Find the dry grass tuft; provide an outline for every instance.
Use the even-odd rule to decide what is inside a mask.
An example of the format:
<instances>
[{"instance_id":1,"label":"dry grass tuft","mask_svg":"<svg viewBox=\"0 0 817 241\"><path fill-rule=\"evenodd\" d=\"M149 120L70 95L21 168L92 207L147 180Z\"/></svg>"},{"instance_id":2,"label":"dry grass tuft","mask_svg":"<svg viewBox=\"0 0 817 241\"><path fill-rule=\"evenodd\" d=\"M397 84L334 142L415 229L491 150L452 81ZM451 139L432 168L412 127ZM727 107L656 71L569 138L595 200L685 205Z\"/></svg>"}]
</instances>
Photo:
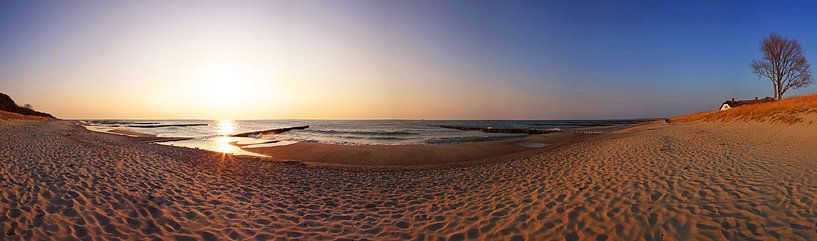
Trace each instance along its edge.
<instances>
[{"instance_id":1,"label":"dry grass tuft","mask_svg":"<svg viewBox=\"0 0 817 241\"><path fill-rule=\"evenodd\" d=\"M25 115L17 113L9 112L0 110L0 120L45 120L52 119L47 117L35 116Z\"/></svg>"},{"instance_id":2,"label":"dry grass tuft","mask_svg":"<svg viewBox=\"0 0 817 241\"><path fill-rule=\"evenodd\" d=\"M674 117L670 120L683 122L694 121L744 121L777 122L791 124L797 123L803 121L803 116L810 113L817 113L817 93L811 95L790 97L779 101L768 102L742 106L736 107L729 110L723 111L701 112L682 116Z\"/></svg>"}]
</instances>

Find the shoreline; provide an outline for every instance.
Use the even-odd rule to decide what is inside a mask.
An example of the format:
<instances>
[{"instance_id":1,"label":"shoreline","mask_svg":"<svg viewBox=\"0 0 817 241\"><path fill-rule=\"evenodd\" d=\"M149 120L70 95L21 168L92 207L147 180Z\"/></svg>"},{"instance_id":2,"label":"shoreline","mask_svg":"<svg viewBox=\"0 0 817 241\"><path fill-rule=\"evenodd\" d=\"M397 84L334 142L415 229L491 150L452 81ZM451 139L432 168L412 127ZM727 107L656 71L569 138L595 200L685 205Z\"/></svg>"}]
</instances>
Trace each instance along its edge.
<instances>
[{"instance_id":1,"label":"shoreline","mask_svg":"<svg viewBox=\"0 0 817 241\"><path fill-rule=\"evenodd\" d=\"M154 135L116 128L112 131L92 130L82 123L76 121L58 120L82 126L84 131L125 138L131 141L167 148L179 148L212 156L228 157L239 160L265 162L322 169L357 172L380 171L390 172L399 171L417 171L469 167L512 160L548 151L570 143L595 136L567 132L533 135L496 141L487 141L452 144L371 145L349 145L307 142L301 142L280 146L245 148L256 144L243 145L232 141L227 144L243 150L269 156L264 157L260 156L225 153L206 149L174 145L164 145L157 142L186 141L194 138L157 137ZM423 153L408 159L394 158L401 155L410 155L410 153ZM442 159L442 163L429 163L427 157L437 157ZM632 124L614 131L620 131L649 123ZM451 154L475 152L479 155L447 156ZM372 165L372 158L359 158L367 155L382 158ZM545 144L543 146L525 147L523 143ZM306 157L302 161L296 157ZM479 148L490 148L485 150Z\"/></svg>"},{"instance_id":2,"label":"shoreline","mask_svg":"<svg viewBox=\"0 0 817 241\"><path fill-rule=\"evenodd\" d=\"M378 170L335 170L344 168L312 168L306 164L226 155L207 151L150 144L139 138L93 132L66 121L0 121L0 182L4 190L0 201L0 231L9 240L36 240L47 237L59 239L239 239L338 239L401 240L422 237L427 239L528 240L560 240L566 237L596 240L636 240L653 238L730 240L755 239L814 240L817 236L817 178L813 174L817 169L817 125L785 125L762 123L648 123L605 135L595 135L529 152L512 154L478 165L393 172Z\"/></svg>"},{"instance_id":3,"label":"shoreline","mask_svg":"<svg viewBox=\"0 0 817 241\"><path fill-rule=\"evenodd\" d=\"M234 141L227 143L239 150L265 156L225 153L208 149L181 145L168 145L179 147L250 158L258 158L269 161L301 165L311 167L351 170L373 170L392 171L463 167L514 159L522 156L549 150L565 144L595 135L617 132L652 122L652 120L633 124L623 124L600 127L577 128L566 131L552 132L545 134L537 134L495 141L484 141L449 144L411 144L389 145L352 145L306 142L299 142L279 146L259 147L251 147L255 144L240 145ZM140 138L157 145L165 145L157 142L181 141L190 140L194 138L162 138L122 128L109 128L94 130L83 124L90 131ZM256 144L272 143L269 141Z\"/></svg>"},{"instance_id":4,"label":"shoreline","mask_svg":"<svg viewBox=\"0 0 817 241\"><path fill-rule=\"evenodd\" d=\"M260 158L266 160L300 164L309 167L327 168L349 170L377 170L386 171L417 170L464 167L512 159L517 157L546 151L576 140L581 137L573 134L560 133L553 134L535 135L498 141L490 141L453 144L421 145L345 145L302 142L281 146L250 148L241 148L248 151L269 156ZM543 146L525 147L522 143L537 143Z\"/></svg>"}]
</instances>

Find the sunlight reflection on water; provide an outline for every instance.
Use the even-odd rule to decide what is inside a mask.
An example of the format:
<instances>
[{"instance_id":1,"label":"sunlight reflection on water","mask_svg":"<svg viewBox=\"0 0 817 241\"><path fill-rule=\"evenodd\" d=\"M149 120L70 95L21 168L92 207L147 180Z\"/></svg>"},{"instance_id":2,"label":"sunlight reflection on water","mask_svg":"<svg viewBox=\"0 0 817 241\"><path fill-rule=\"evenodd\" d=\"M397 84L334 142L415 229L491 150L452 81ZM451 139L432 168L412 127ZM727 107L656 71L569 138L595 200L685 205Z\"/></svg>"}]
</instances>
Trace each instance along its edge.
<instances>
[{"instance_id":1,"label":"sunlight reflection on water","mask_svg":"<svg viewBox=\"0 0 817 241\"><path fill-rule=\"evenodd\" d=\"M232 134L237 130L237 123L232 120L219 120L216 125L216 127L217 131L220 135L225 136Z\"/></svg>"},{"instance_id":2,"label":"sunlight reflection on water","mask_svg":"<svg viewBox=\"0 0 817 241\"><path fill-rule=\"evenodd\" d=\"M238 127L235 121L229 120L220 120L215 123L215 128L219 136L210 137L199 139L193 139L177 141L157 142L158 144L202 149L236 155L242 155L253 156L266 157L268 156L244 150L234 144L248 145L259 144L266 142L270 140L241 137L231 137L230 134L234 134Z\"/></svg>"}]
</instances>

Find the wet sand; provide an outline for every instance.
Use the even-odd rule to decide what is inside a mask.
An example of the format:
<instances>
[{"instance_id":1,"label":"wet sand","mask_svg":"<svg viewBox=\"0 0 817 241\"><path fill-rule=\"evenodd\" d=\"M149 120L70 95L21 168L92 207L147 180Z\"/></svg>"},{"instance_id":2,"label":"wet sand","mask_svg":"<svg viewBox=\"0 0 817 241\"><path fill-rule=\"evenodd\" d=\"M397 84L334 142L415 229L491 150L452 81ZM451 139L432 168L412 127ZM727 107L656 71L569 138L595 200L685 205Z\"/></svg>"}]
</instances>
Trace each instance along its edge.
<instances>
[{"instance_id":1,"label":"wet sand","mask_svg":"<svg viewBox=\"0 0 817 241\"><path fill-rule=\"evenodd\" d=\"M789 125L754 123L654 123L523 154L511 160L466 167L397 172L345 171L234 157L198 150L149 144L137 138L92 132L70 122L2 121L0 130L0 240L80 239L113 240L364 240L690 240L817 240L817 127L803 124Z\"/></svg>"},{"instance_id":2,"label":"wet sand","mask_svg":"<svg viewBox=\"0 0 817 241\"><path fill-rule=\"evenodd\" d=\"M477 165L492 161L516 158L520 155L530 152L540 151L566 143L579 137L575 134L565 133L554 133L545 135L536 135L499 141L479 142L439 145L339 145L304 142L281 146L253 148L244 148L245 150L266 155L272 160L297 160L305 165L349 169L376 169L381 170L422 169Z\"/></svg>"}]
</instances>

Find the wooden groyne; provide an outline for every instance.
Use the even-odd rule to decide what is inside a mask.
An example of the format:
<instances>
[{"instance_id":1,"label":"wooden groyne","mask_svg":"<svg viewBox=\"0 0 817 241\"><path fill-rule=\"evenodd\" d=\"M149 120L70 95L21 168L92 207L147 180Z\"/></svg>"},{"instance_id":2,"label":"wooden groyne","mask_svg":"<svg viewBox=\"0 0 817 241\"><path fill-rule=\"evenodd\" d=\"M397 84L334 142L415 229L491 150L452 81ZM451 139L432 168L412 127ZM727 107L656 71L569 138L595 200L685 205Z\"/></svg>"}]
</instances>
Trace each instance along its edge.
<instances>
[{"instance_id":1,"label":"wooden groyne","mask_svg":"<svg viewBox=\"0 0 817 241\"><path fill-rule=\"evenodd\" d=\"M273 129L258 131L248 132L230 135L232 137L246 137L262 135L278 134L289 131L294 130L305 129L309 127L308 125L304 126L300 126L281 128Z\"/></svg>"}]
</instances>

